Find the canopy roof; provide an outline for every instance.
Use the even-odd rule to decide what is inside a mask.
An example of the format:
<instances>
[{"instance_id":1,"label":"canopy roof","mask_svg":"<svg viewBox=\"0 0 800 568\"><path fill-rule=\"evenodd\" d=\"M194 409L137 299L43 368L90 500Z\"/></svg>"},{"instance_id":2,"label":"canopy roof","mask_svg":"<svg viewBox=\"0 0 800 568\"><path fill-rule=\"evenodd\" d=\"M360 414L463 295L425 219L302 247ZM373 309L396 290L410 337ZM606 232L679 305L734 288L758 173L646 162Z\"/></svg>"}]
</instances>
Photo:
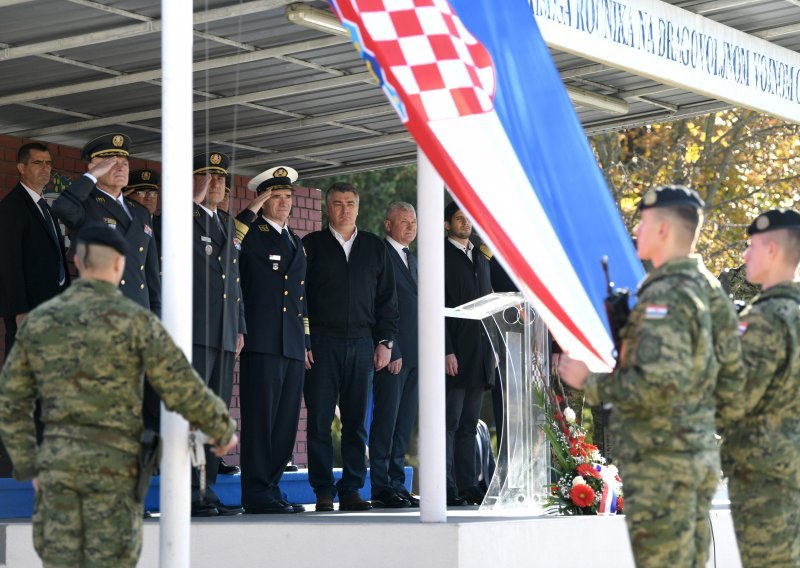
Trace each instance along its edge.
<instances>
[{"instance_id":1,"label":"canopy roof","mask_svg":"<svg viewBox=\"0 0 800 568\"><path fill-rule=\"evenodd\" d=\"M406 164L416 161L416 146L346 38L293 23L286 17L291 0L195 0L194 140L188 141L199 153L207 144L234 156L233 171L250 176L270 166L285 164L299 170L302 179ZM77 146L102 133L119 129L133 137L135 156L161 160L160 3L149 0L0 0L0 21L4 22L0 58L0 133ZM696 115L731 107L728 103L558 50L551 51L566 86L575 93L622 102L626 112L603 110L594 106L575 106L588 134ZM800 52L800 0L676 0L665 2L796 52ZM305 5L328 12L324 2L312 2Z\"/></svg>"}]
</instances>

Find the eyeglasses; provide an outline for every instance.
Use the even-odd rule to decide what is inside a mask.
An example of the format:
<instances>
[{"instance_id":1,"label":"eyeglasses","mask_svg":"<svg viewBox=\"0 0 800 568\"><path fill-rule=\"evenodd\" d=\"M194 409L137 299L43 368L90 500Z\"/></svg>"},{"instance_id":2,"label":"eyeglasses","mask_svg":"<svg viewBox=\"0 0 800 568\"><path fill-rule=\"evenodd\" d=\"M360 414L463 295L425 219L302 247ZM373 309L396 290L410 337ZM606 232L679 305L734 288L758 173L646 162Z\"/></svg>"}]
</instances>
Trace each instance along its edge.
<instances>
[{"instance_id":1,"label":"eyeglasses","mask_svg":"<svg viewBox=\"0 0 800 568\"><path fill-rule=\"evenodd\" d=\"M156 196L159 192L155 190L137 190L139 191L135 191L135 194L140 197L149 197Z\"/></svg>"}]
</instances>

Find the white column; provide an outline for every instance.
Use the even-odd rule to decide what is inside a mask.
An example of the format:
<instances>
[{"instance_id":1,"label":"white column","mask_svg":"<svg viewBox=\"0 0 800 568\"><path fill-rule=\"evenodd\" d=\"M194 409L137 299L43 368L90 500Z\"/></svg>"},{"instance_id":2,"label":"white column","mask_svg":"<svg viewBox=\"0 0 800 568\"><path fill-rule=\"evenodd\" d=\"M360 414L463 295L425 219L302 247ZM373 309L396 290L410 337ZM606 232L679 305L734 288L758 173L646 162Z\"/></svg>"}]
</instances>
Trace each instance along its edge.
<instances>
[{"instance_id":1,"label":"white column","mask_svg":"<svg viewBox=\"0 0 800 568\"><path fill-rule=\"evenodd\" d=\"M162 0L162 141L162 220L163 242L162 317L165 326L186 355L191 358L192 334L192 253L191 249L192 221L192 151L193 147L192 84L193 2ZM161 463L160 510L160 566L171 568L190 568L190 461L188 449L188 424L180 415L166 411L162 404L161 432L163 447Z\"/></svg>"},{"instance_id":2,"label":"white column","mask_svg":"<svg viewBox=\"0 0 800 568\"><path fill-rule=\"evenodd\" d=\"M447 521L446 502L445 363L444 318L444 238L443 225L444 207L443 182L422 150L418 147L417 202L418 224L418 305L420 317L419 336L419 447L420 469L420 517L422 522L442 523Z\"/></svg>"}]
</instances>

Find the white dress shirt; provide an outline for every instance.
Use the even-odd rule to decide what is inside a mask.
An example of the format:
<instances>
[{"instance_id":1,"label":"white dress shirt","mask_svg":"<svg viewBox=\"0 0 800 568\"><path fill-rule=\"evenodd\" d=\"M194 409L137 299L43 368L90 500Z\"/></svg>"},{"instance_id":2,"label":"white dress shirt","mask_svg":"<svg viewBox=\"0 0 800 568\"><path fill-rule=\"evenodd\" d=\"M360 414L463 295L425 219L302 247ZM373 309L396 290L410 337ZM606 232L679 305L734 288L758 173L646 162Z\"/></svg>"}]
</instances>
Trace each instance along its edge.
<instances>
[{"instance_id":1,"label":"white dress shirt","mask_svg":"<svg viewBox=\"0 0 800 568\"><path fill-rule=\"evenodd\" d=\"M349 255L351 251L354 241L357 235L357 227L354 231L350 239L349 240L345 240L342 235L330 226L329 227L330 231L339 243L343 248L347 259L349 262Z\"/></svg>"},{"instance_id":2,"label":"white dress shirt","mask_svg":"<svg viewBox=\"0 0 800 568\"><path fill-rule=\"evenodd\" d=\"M408 260L407 255L404 248L408 248L394 240L391 236L387 235L386 239L397 252L405 265L408 269Z\"/></svg>"}]
</instances>

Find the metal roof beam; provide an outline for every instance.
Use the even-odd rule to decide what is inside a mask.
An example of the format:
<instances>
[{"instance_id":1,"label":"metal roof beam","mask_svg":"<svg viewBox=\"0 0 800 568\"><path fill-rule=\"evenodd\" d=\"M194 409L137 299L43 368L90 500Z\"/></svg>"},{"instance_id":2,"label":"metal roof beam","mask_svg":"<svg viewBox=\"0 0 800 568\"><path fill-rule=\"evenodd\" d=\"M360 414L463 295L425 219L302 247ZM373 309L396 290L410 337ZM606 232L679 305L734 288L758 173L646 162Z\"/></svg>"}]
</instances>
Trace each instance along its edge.
<instances>
[{"instance_id":1,"label":"metal roof beam","mask_svg":"<svg viewBox=\"0 0 800 568\"><path fill-rule=\"evenodd\" d=\"M716 1L706 3L700 6L697 10L689 9L695 13L703 15L714 12L756 4L762 1L760 0L718 0Z\"/></svg>"},{"instance_id":2,"label":"metal roof beam","mask_svg":"<svg viewBox=\"0 0 800 568\"><path fill-rule=\"evenodd\" d=\"M108 78L18 93L0 97L0 105L4 105L62 96L127 85L140 82L148 82L161 78L161 68L128 74L115 71L111 69L93 66L89 68L116 75ZM193 72L199 72L229 66L253 62L271 58L278 58L284 55L328 47L344 43L346 39L339 37L327 37L318 39L281 46L196 62L193 66ZM63 63L63 57L46 55L42 57L52 58Z\"/></svg>"},{"instance_id":3,"label":"metal roof beam","mask_svg":"<svg viewBox=\"0 0 800 568\"><path fill-rule=\"evenodd\" d=\"M367 79L372 80L372 76L367 72L315 81L227 97L222 97L212 100L194 103L193 108L195 112L245 103L308 92L312 92L360 83ZM161 108L144 111L136 112L94 119L13 133L17 136L28 137L43 136L89 129L129 122L153 119L161 116Z\"/></svg>"},{"instance_id":4,"label":"metal roof beam","mask_svg":"<svg viewBox=\"0 0 800 568\"><path fill-rule=\"evenodd\" d=\"M417 154L415 149L413 152L397 154L384 157L378 160L347 162L336 168L321 168L303 169L302 173L301 180L312 179L333 175L339 175L355 173L366 171L372 171L378 169L385 169L413 164L417 162Z\"/></svg>"},{"instance_id":5,"label":"metal roof beam","mask_svg":"<svg viewBox=\"0 0 800 568\"><path fill-rule=\"evenodd\" d=\"M313 159L313 155L388 144L400 142L406 142L415 143L410 133L404 131L397 133L342 142L296 149L272 153L266 156L272 161L288 159L292 158L299 159ZM263 163L264 158L260 157L242 159L238 161L238 166L243 167L250 165L255 165Z\"/></svg>"},{"instance_id":6,"label":"metal roof beam","mask_svg":"<svg viewBox=\"0 0 800 568\"><path fill-rule=\"evenodd\" d=\"M669 111L657 111L628 116L615 119L602 120L584 124L584 130L588 136L602 132L613 131L635 128L669 120L671 121L698 116L729 109L735 106L722 101L703 102L679 107L677 114Z\"/></svg>"},{"instance_id":7,"label":"metal roof beam","mask_svg":"<svg viewBox=\"0 0 800 568\"><path fill-rule=\"evenodd\" d=\"M4 48L0 52L0 61L60 51L159 32L161 28L161 20L153 20L134 24L98 31L25 45ZM247 15L280 7L286 5L291 0L254 0L252 1L195 13L193 19L194 25L235 17Z\"/></svg>"}]
</instances>

